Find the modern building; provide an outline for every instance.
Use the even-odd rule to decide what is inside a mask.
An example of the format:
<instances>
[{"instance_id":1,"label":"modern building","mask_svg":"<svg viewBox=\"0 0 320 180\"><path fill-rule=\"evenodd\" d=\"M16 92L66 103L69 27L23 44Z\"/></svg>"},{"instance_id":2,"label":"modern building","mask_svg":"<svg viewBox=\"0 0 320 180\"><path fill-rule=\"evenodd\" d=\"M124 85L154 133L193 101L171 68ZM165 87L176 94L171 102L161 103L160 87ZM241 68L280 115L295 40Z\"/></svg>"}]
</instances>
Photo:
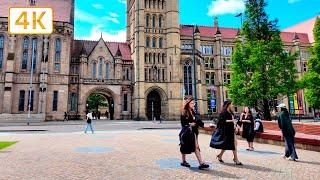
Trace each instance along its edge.
<instances>
[{"instance_id":1,"label":"modern building","mask_svg":"<svg viewBox=\"0 0 320 180\"><path fill-rule=\"evenodd\" d=\"M92 94L100 94L107 98L111 119L130 119L147 120L163 118L168 119L179 119L182 100L185 95L197 95L200 115L216 115L221 107L222 102L229 97L228 90L225 85L230 83L231 77L230 65L232 61L231 57L235 42L239 35L239 29L220 27L216 17L211 27L201 26L183 25L179 24L179 0L127 0L127 42L107 42L102 37L96 41L78 40L74 39L74 0L13 0L0 3L0 121L27 121L28 108L29 103L33 120L58 120L63 118L64 112L68 112L69 116L76 118L85 113L87 106L87 99ZM10 35L7 30L8 24L8 6L27 6L29 5L52 6L55 12L54 21L54 33L48 36L44 35ZM307 70L306 63L309 56L307 50L311 45L307 34L303 33L282 32L281 37L285 45L286 51L291 53L301 51L296 63L300 76ZM308 115L309 109L303 97L303 91L299 91L293 98L301 114ZM29 87L31 70L33 70L31 92ZM194 83L194 77L196 77L196 89ZM240 113L241 107L235 108ZM193 52L193 38L195 47Z\"/></svg>"}]
</instances>

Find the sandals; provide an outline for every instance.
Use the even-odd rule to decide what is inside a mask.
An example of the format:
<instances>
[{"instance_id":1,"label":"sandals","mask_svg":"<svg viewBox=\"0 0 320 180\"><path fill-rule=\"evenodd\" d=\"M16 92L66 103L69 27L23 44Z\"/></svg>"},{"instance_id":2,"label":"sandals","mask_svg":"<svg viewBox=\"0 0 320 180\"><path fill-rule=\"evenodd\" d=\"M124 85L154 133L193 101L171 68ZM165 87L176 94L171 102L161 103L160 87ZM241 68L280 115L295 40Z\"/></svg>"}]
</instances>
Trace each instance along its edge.
<instances>
[{"instance_id":1,"label":"sandals","mask_svg":"<svg viewBox=\"0 0 320 180\"><path fill-rule=\"evenodd\" d=\"M233 160L236 166L237 165L242 166L243 165L240 161L236 161L234 158Z\"/></svg>"},{"instance_id":2,"label":"sandals","mask_svg":"<svg viewBox=\"0 0 320 180\"><path fill-rule=\"evenodd\" d=\"M188 167L190 167L190 164L187 162L185 161L181 163L181 166Z\"/></svg>"},{"instance_id":3,"label":"sandals","mask_svg":"<svg viewBox=\"0 0 320 180\"><path fill-rule=\"evenodd\" d=\"M224 162L221 157L217 156L216 157L220 163L224 163Z\"/></svg>"}]
</instances>

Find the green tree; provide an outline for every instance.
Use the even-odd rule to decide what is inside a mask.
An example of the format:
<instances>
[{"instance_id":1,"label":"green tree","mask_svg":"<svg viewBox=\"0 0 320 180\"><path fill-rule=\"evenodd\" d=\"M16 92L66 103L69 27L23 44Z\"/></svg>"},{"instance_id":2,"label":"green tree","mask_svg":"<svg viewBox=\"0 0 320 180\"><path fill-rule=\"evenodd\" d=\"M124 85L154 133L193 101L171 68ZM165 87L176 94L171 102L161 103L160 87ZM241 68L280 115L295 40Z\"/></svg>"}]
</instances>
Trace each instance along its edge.
<instances>
[{"instance_id":1,"label":"green tree","mask_svg":"<svg viewBox=\"0 0 320 180\"><path fill-rule=\"evenodd\" d=\"M311 57L308 61L308 71L302 79L303 85L306 89L306 91L305 95L309 105L315 109L320 109L320 18L318 17L317 17L314 29L313 30L315 41L314 46L310 49Z\"/></svg>"},{"instance_id":2,"label":"green tree","mask_svg":"<svg viewBox=\"0 0 320 180\"><path fill-rule=\"evenodd\" d=\"M286 95L295 92L296 88L296 75L295 77L296 70L294 62L296 55L290 55L285 52L283 47L283 43L280 37L280 32L277 25L278 20L269 21L268 16L265 11L266 3L264 0L247 0L245 3L246 7L245 14L245 20L241 32L242 39L238 40L232 58L232 63L231 67L232 71L231 82L229 86L231 97L236 104L246 106L254 107L263 111L264 118L267 120L271 120L269 101L275 99L280 95Z\"/></svg>"},{"instance_id":3,"label":"green tree","mask_svg":"<svg viewBox=\"0 0 320 180\"><path fill-rule=\"evenodd\" d=\"M92 110L93 109L98 110L99 106L107 107L108 106L108 102L106 98L102 95L98 94L93 94L89 96L87 100L88 108L88 110Z\"/></svg>"}]
</instances>

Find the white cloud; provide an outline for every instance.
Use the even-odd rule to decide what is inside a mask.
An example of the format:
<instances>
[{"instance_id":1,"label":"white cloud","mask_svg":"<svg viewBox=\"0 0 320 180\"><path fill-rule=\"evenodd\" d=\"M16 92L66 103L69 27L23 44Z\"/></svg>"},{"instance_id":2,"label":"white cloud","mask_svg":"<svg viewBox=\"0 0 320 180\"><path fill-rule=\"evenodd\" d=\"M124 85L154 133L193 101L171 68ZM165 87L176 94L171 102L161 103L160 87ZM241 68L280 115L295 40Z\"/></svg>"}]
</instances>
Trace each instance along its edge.
<instances>
[{"instance_id":1,"label":"white cloud","mask_svg":"<svg viewBox=\"0 0 320 180\"><path fill-rule=\"evenodd\" d=\"M109 32L105 32L100 29L104 26L100 25L96 25L98 26L94 26L91 30L91 32L89 36L79 37L79 39L92 40L99 40L101 36L101 32L102 34L102 36L105 41L118 42L125 42L126 40L126 30L122 30Z\"/></svg>"},{"instance_id":2,"label":"white cloud","mask_svg":"<svg viewBox=\"0 0 320 180\"><path fill-rule=\"evenodd\" d=\"M108 16L106 16L101 19L105 20L110 21L116 24L120 24L119 20L116 18Z\"/></svg>"},{"instance_id":3,"label":"white cloud","mask_svg":"<svg viewBox=\"0 0 320 180\"><path fill-rule=\"evenodd\" d=\"M208 9L208 15L210 16L214 16L228 14L234 14L242 12L245 10L245 5L243 0L213 0L209 6Z\"/></svg>"},{"instance_id":4,"label":"white cloud","mask_svg":"<svg viewBox=\"0 0 320 180\"><path fill-rule=\"evenodd\" d=\"M75 10L75 19L80 21L85 22L92 24L96 24L100 22L99 21L97 17L91 14L81 10L77 8Z\"/></svg>"},{"instance_id":5,"label":"white cloud","mask_svg":"<svg viewBox=\"0 0 320 180\"><path fill-rule=\"evenodd\" d=\"M104 9L104 6L101 4L92 4L92 7L96 9Z\"/></svg>"},{"instance_id":6,"label":"white cloud","mask_svg":"<svg viewBox=\"0 0 320 180\"><path fill-rule=\"evenodd\" d=\"M118 0L118 2L123 3L121 4L126 4L126 0Z\"/></svg>"},{"instance_id":7,"label":"white cloud","mask_svg":"<svg viewBox=\"0 0 320 180\"><path fill-rule=\"evenodd\" d=\"M291 4L301 1L302 0L288 0L288 3Z\"/></svg>"},{"instance_id":8,"label":"white cloud","mask_svg":"<svg viewBox=\"0 0 320 180\"><path fill-rule=\"evenodd\" d=\"M112 17L118 17L120 16L116 13L111 12L108 14Z\"/></svg>"}]
</instances>

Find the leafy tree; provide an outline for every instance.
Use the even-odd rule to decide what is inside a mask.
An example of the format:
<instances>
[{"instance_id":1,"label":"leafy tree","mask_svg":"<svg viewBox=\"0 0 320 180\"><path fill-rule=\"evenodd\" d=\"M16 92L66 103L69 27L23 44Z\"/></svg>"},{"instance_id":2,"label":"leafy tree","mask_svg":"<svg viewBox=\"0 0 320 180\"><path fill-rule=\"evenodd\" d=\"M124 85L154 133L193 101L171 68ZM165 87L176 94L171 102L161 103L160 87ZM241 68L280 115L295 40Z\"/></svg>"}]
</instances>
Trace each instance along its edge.
<instances>
[{"instance_id":1,"label":"leafy tree","mask_svg":"<svg viewBox=\"0 0 320 180\"><path fill-rule=\"evenodd\" d=\"M88 108L88 110L92 110L93 109L98 110L99 106L107 107L108 106L108 102L106 98L102 95L98 94L93 94L89 96L87 100Z\"/></svg>"},{"instance_id":2,"label":"leafy tree","mask_svg":"<svg viewBox=\"0 0 320 180\"><path fill-rule=\"evenodd\" d=\"M229 86L231 98L233 99L236 104L246 106L255 107L256 109L263 110L263 115L266 120L271 120L269 105L269 100L275 99L280 95L286 95L295 92L296 88L296 75L295 77L296 70L294 62L296 58L296 55L290 55L285 52L283 46L280 36L280 32L277 25L278 21L277 20L269 21L268 16L265 11L266 3L264 0L247 0L245 3L246 7L244 24L241 30L241 35L243 39L238 40L232 58L232 63L231 67L232 71L231 82Z\"/></svg>"},{"instance_id":3,"label":"leafy tree","mask_svg":"<svg viewBox=\"0 0 320 180\"><path fill-rule=\"evenodd\" d=\"M315 109L320 109L320 18L318 17L317 17L314 29L313 30L315 41L314 46L310 49L311 57L308 62L308 71L302 79L303 84L306 89L306 91L305 95L309 105Z\"/></svg>"}]
</instances>

